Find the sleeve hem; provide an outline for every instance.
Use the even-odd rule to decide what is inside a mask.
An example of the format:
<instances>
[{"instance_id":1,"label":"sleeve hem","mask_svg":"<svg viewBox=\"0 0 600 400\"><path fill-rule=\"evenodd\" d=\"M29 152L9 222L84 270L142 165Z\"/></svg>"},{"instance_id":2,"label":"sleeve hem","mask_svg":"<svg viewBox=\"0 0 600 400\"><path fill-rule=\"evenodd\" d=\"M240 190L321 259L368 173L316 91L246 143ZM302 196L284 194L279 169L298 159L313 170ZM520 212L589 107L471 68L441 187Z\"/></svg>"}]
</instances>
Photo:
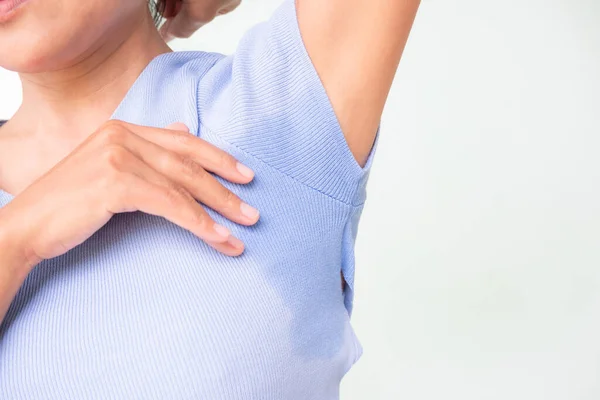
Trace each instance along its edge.
<instances>
[{"instance_id":1,"label":"sleeve hem","mask_svg":"<svg viewBox=\"0 0 600 400\"><path fill-rule=\"evenodd\" d=\"M204 125L210 127L228 142L259 159L277 170L314 189L348 204L357 205L363 203L366 197L365 186L375 150L374 146L365 167L361 167L353 155L323 84L311 60L300 33L295 0L286 0L269 21L254 28L242 40L235 54L219 66L224 75L230 76L229 82L224 79L216 86L223 89L220 106L210 119L202 118Z\"/></svg>"}]
</instances>

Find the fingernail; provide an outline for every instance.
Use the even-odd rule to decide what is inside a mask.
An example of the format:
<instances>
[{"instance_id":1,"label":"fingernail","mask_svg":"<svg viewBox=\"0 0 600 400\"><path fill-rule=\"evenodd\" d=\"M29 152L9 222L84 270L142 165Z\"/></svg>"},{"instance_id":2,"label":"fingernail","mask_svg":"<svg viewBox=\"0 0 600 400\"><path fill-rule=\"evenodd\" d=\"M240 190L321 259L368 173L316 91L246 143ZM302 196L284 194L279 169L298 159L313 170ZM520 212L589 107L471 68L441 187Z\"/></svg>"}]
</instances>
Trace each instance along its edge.
<instances>
[{"instance_id":1,"label":"fingernail","mask_svg":"<svg viewBox=\"0 0 600 400\"><path fill-rule=\"evenodd\" d=\"M217 224L215 224L214 227L214 231L219 235L225 238L231 237L230 236L231 234L229 230L225 227L221 225Z\"/></svg>"},{"instance_id":2,"label":"fingernail","mask_svg":"<svg viewBox=\"0 0 600 400\"><path fill-rule=\"evenodd\" d=\"M241 203L240 209L243 215L252 220L258 219L259 215L259 211L253 207L245 203Z\"/></svg>"},{"instance_id":3,"label":"fingernail","mask_svg":"<svg viewBox=\"0 0 600 400\"><path fill-rule=\"evenodd\" d=\"M235 248L239 248L243 247L243 245L242 241L233 236L230 236L228 240L228 243Z\"/></svg>"},{"instance_id":4,"label":"fingernail","mask_svg":"<svg viewBox=\"0 0 600 400\"><path fill-rule=\"evenodd\" d=\"M236 166L238 171L245 177L249 178L253 178L254 177L254 173L251 169L244 165L238 162Z\"/></svg>"}]
</instances>

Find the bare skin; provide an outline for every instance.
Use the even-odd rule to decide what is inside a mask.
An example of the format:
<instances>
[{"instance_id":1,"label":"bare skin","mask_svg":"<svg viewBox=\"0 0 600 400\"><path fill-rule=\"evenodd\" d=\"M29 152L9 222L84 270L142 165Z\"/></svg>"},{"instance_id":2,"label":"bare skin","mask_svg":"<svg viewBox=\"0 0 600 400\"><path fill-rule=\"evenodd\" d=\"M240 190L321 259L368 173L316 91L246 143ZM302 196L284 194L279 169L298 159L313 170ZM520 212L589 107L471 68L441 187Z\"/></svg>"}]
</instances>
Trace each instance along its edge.
<instances>
[{"instance_id":1,"label":"bare skin","mask_svg":"<svg viewBox=\"0 0 600 400\"><path fill-rule=\"evenodd\" d=\"M166 21L161 27L160 32L167 42L175 38L188 38L204 25L210 22L219 15L223 15L232 11L240 5L241 0L212 0L192 1L172 0L166 0L164 3L164 9L162 14Z\"/></svg>"},{"instance_id":2,"label":"bare skin","mask_svg":"<svg viewBox=\"0 0 600 400\"><path fill-rule=\"evenodd\" d=\"M243 253L244 245L225 228L214 223L197 200L239 224L252 225L259 219L258 212L222 186L210 173L243 185L253 180L253 173L227 154L190 134L182 124L175 124L166 129L147 128L116 121L105 123L139 74L155 56L170 51L155 28L144 0L124 4L117 0L91 0L83 4L82 16L93 15L107 20L108 30L89 37L74 37L68 28L82 30L81 26L62 27L67 24L85 24L76 18L54 22L41 10L35 8L0 25L0 47L9 48L0 54L0 64L20 72L23 88L23 103L11 120L0 129L0 188L14 195L14 199L0 210L0 322L27 275L40 261L62 255L87 239L118 213L139 211L160 216L190 231L219 251L232 257ZM82 4L73 0L56 0L53 6L58 9ZM28 27L41 25L38 32L32 30L31 37L24 34L20 23ZM53 38L41 50L35 47L48 36ZM35 24L27 19L38 18L41 24ZM14 51L15 43L21 47L21 52ZM48 35L43 31L53 31L55 35Z\"/></svg>"},{"instance_id":3,"label":"bare skin","mask_svg":"<svg viewBox=\"0 0 600 400\"><path fill-rule=\"evenodd\" d=\"M243 243L231 235L228 229L215 223L196 200L200 201L241 224L252 225L258 220L258 212L241 214L242 201L222 186L209 172L218 173L233 182L247 183L253 176L242 174L233 158L187 132L184 126L172 126L174 130L156 129L131 125L116 120L105 124L57 165L18 195L13 201L0 210L0 298L0 318L4 316L17 290L31 269L41 261L59 256L82 243L111 219L114 214L138 211L162 217L193 233L220 252L230 256L240 255L244 248Z\"/></svg>"},{"instance_id":4,"label":"bare skin","mask_svg":"<svg viewBox=\"0 0 600 400\"><path fill-rule=\"evenodd\" d=\"M349 146L359 164L364 165L372 147L383 110L421 0L296 0L298 20L305 45L331 101ZM198 27L214 18L220 12L229 11L239 4L239 0L166 0L168 11L165 15L171 23L165 26L163 33L168 37L189 37Z\"/></svg>"},{"instance_id":5,"label":"bare skin","mask_svg":"<svg viewBox=\"0 0 600 400\"><path fill-rule=\"evenodd\" d=\"M421 0L296 0L299 25L305 45L332 103L350 149L359 165L364 166L372 149L383 109ZM165 15L169 19L162 32L168 39L175 37L189 37L202 22L210 20L217 14L213 11L237 5L237 0L167 0L169 12ZM342 289L346 285L342 276Z\"/></svg>"},{"instance_id":6,"label":"bare skin","mask_svg":"<svg viewBox=\"0 0 600 400\"><path fill-rule=\"evenodd\" d=\"M334 107L350 149L359 165L364 165L372 146L387 97L419 5L418 0L296 0L301 31L307 49ZM107 40L74 57L62 57L76 62L41 72L40 57L24 62L20 59L8 61L21 68L24 91L24 106L3 130L8 134L22 133L20 145L27 149L31 143L58 143L57 148L34 168L20 176L1 180L13 182L14 187L28 187L51 166L69 154L88 138L87 126L101 126L142 69L154 56L169 50L146 18L135 25L132 21L117 26L124 31L114 30L106 33ZM31 250L34 236L15 221L21 213L4 211L0 216L0 320L29 270L45 255L63 251L91 234L115 210L128 211L143 208L152 213L150 205L143 205L121 191L120 203L110 203L109 211L99 215L69 240L54 247L47 242L36 251ZM162 33L167 37L186 37L223 10L212 5L228 4L235 9L236 1L214 0L169 0L165 12L169 23ZM116 172L125 170L134 175L133 158L144 159L126 144L125 136L136 133L134 127L125 127L126 134L113 126L108 134L102 130L93 135L87 145L117 141L126 151L119 150L118 156L105 154L104 165L115 187L122 185ZM22 54L10 35L5 35L0 23L0 48L5 48L8 54ZM145 177L146 184L163 185L168 175ZM10 166L19 152L0 153L0 160ZM28 203L27 189L12 202L18 205ZM32 127L31 120L44 120L45 126ZM39 215L48 216L52 207L43 207ZM32 35L30 43L40 42L39 36ZM124 42L110 39L125 36L129 38ZM212 12L201 11L208 3ZM87 109L86 115L72 110ZM211 236L209 242L220 244ZM184 190L177 189L182 198ZM74 0L56 0L68 3ZM71 132L81 132L79 137ZM116 7L116 0L109 0Z\"/></svg>"},{"instance_id":7,"label":"bare skin","mask_svg":"<svg viewBox=\"0 0 600 400\"><path fill-rule=\"evenodd\" d=\"M365 165L375 140L377 131L386 101L421 0L296 0L298 21L305 46L326 90L339 121L348 145L360 167ZM342 289L346 285L342 274Z\"/></svg>"}]
</instances>

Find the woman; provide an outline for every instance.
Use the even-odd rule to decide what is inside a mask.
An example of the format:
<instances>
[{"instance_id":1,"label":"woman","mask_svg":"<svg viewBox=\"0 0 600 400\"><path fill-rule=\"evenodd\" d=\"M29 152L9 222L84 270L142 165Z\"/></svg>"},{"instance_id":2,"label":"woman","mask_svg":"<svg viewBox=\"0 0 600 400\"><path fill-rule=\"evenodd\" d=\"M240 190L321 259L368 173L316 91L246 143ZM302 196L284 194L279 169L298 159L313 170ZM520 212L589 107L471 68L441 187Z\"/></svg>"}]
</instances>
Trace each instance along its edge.
<instances>
[{"instance_id":1,"label":"woman","mask_svg":"<svg viewBox=\"0 0 600 400\"><path fill-rule=\"evenodd\" d=\"M272 18L246 34L233 57L201 52L172 53L158 33L145 0L0 0L0 66L19 72L23 83L23 105L0 132L0 309L4 318L0 331L0 399L190 398L215 399L338 399L339 382L362 352L349 323L353 294L353 246L378 122L418 5L418 0L395 1L351 0L286 0ZM161 5L173 22L185 15L176 1ZM214 181L205 169L230 181ZM204 212L193 198L216 210ZM220 185L239 195L247 203L241 203ZM171 23L164 33L178 35ZM340 291L340 271L347 284ZM222 155L225 150L242 164ZM233 199L223 206L222 196Z\"/></svg>"}]
</instances>

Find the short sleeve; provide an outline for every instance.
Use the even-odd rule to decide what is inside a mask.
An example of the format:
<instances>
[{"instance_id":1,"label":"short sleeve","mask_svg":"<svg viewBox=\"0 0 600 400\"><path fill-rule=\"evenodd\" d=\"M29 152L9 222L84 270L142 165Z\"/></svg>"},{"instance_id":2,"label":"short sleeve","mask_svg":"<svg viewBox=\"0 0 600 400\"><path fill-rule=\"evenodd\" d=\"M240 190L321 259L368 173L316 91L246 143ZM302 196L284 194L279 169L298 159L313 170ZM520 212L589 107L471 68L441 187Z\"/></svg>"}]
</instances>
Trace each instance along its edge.
<instances>
[{"instance_id":1,"label":"short sleeve","mask_svg":"<svg viewBox=\"0 0 600 400\"><path fill-rule=\"evenodd\" d=\"M294 0L284 0L283 4L268 21L257 26L243 37L234 55L222 59L199 84L198 95L200 124L243 151L296 180L326 195L351 205L363 204L365 197L365 186L372 155L364 169L358 164L348 146L330 101L305 48L298 25Z\"/></svg>"}]
</instances>

